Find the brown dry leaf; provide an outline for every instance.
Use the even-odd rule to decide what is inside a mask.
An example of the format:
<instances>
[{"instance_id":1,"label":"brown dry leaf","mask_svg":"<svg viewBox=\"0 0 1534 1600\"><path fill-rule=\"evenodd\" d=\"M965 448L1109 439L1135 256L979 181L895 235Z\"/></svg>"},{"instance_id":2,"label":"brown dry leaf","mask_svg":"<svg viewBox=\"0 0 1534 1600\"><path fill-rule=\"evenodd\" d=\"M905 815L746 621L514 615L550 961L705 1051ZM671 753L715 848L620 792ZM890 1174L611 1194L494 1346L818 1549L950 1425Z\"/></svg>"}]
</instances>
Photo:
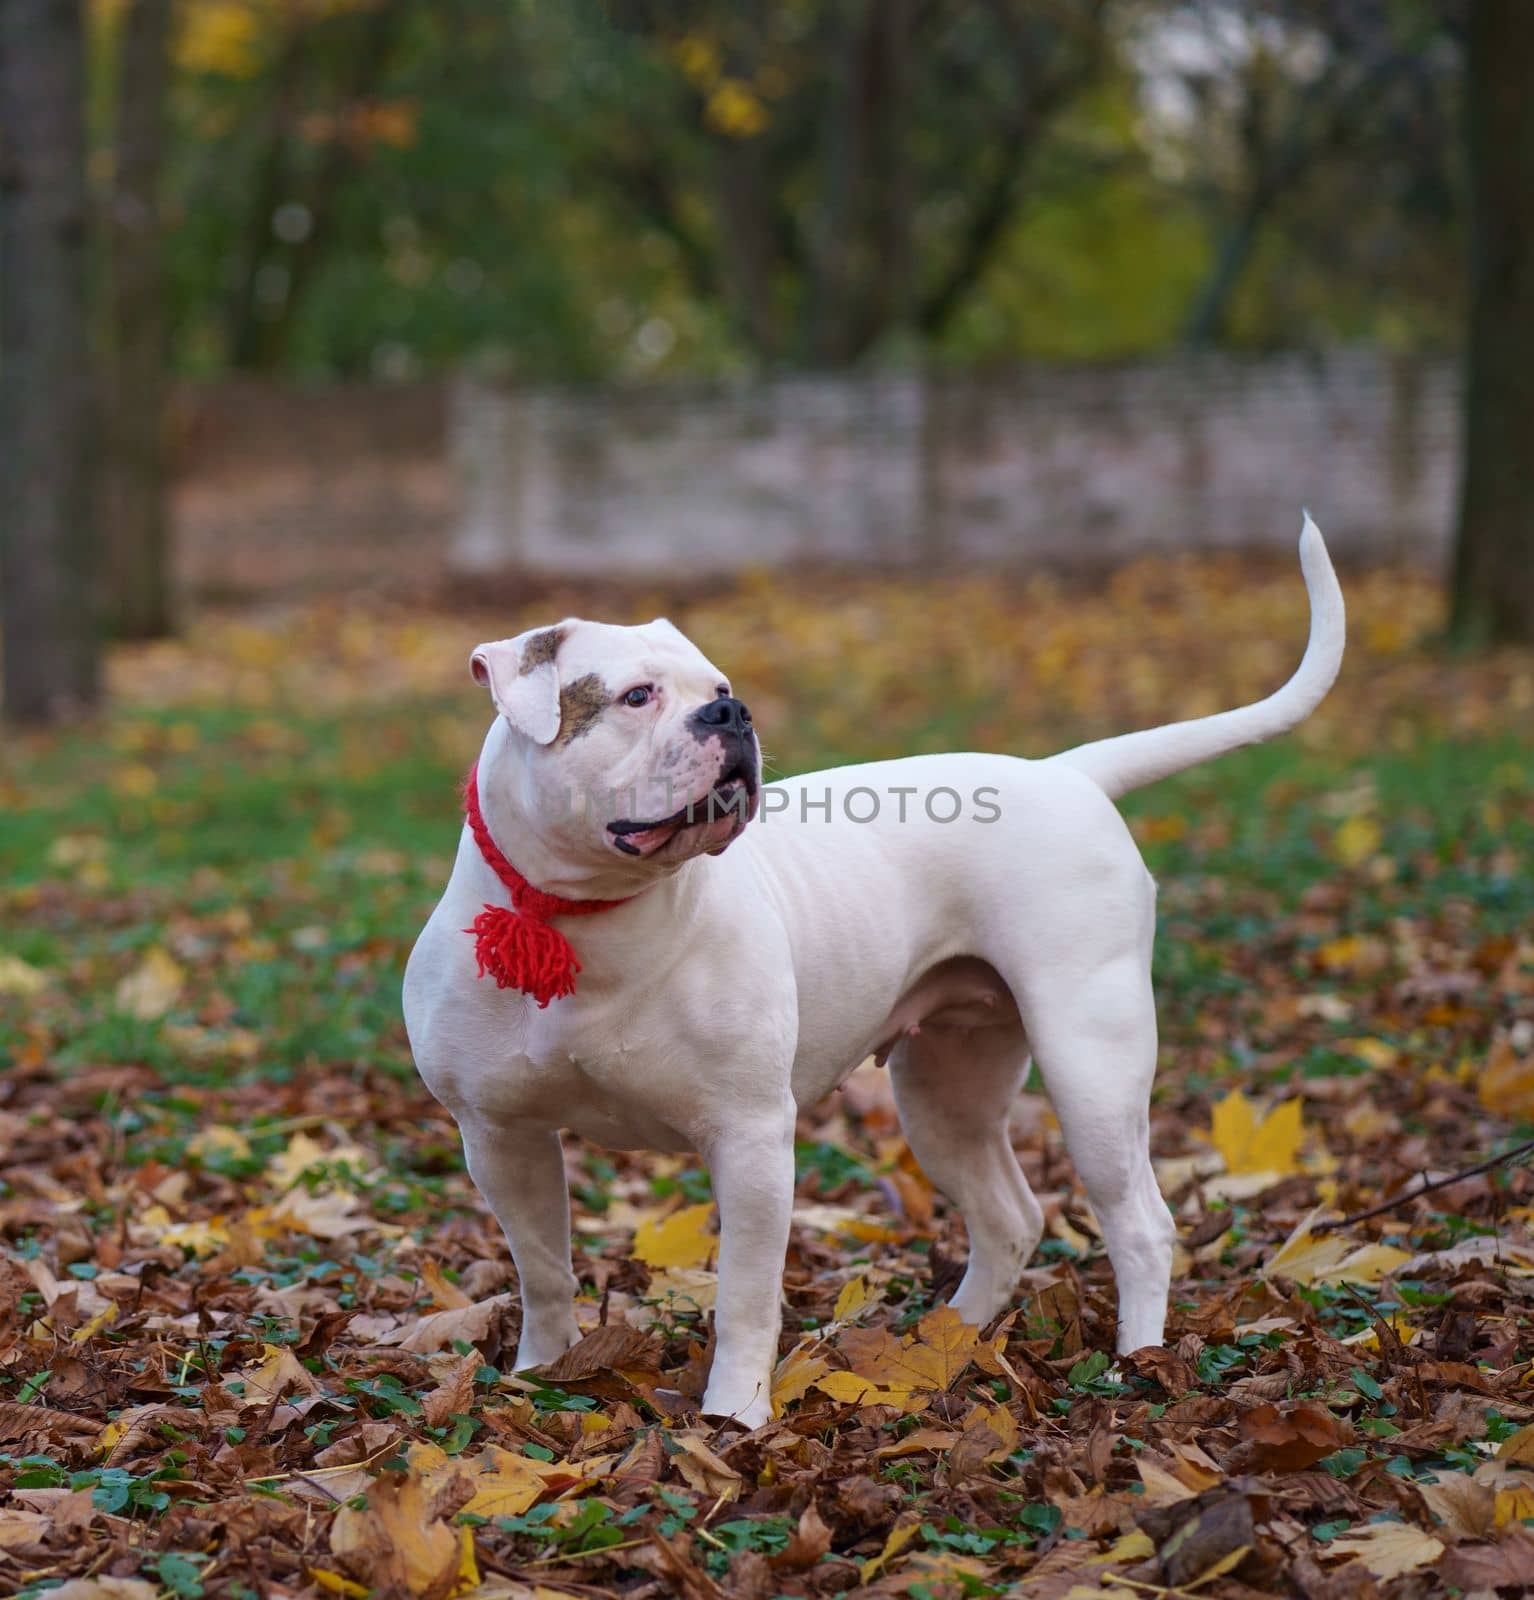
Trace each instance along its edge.
<instances>
[{"instance_id":1,"label":"brown dry leaf","mask_svg":"<svg viewBox=\"0 0 1534 1600\"><path fill-rule=\"evenodd\" d=\"M1217 1486L1191 1501L1152 1508L1137 1518L1143 1529L1157 1544L1157 1563L1163 1580L1173 1587L1198 1584L1238 1565L1257 1540L1250 1499Z\"/></svg>"},{"instance_id":2,"label":"brown dry leaf","mask_svg":"<svg viewBox=\"0 0 1534 1600\"><path fill-rule=\"evenodd\" d=\"M292 1391L296 1390L306 1395L320 1394L320 1383L299 1360L290 1347L267 1344L262 1347L262 1359L239 1371L237 1377L244 1386L240 1401L243 1407L264 1407Z\"/></svg>"},{"instance_id":3,"label":"brown dry leaf","mask_svg":"<svg viewBox=\"0 0 1534 1600\"><path fill-rule=\"evenodd\" d=\"M1416 1482L1413 1486L1443 1527L1447 1535L1454 1539L1483 1539L1489 1537L1494 1529L1495 1497L1493 1490L1464 1472L1436 1471L1434 1483Z\"/></svg>"},{"instance_id":4,"label":"brown dry leaf","mask_svg":"<svg viewBox=\"0 0 1534 1600\"><path fill-rule=\"evenodd\" d=\"M1264 1402L1242 1413L1238 1426L1242 1442L1227 1465L1236 1470L1239 1455L1239 1468L1268 1472L1302 1472L1350 1442L1354 1432L1323 1405L1312 1399L1278 1405Z\"/></svg>"},{"instance_id":5,"label":"brown dry leaf","mask_svg":"<svg viewBox=\"0 0 1534 1600\"><path fill-rule=\"evenodd\" d=\"M922 1427L913 1430L890 1444L879 1447L872 1452L876 1458L897 1458L925 1452L944 1452L957 1444L962 1436L951 1428L937 1427Z\"/></svg>"},{"instance_id":6,"label":"brown dry leaf","mask_svg":"<svg viewBox=\"0 0 1534 1600\"><path fill-rule=\"evenodd\" d=\"M552 1362L528 1374L556 1386L582 1381L613 1371L658 1371L658 1351L655 1339L642 1330L619 1323L607 1323L592 1330Z\"/></svg>"},{"instance_id":7,"label":"brown dry leaf","mask_svg":"<svg viewBox=\"0 0 1534 1600\"><path fill-rule=\"evenodd\" d=\"M671 1462L690 1486L699 1492L714 1498L734 1499L740 1491L742 1480L741 1474L715 1454L707 1445L701 1432L688 1430L670 1432L667 1443L676 1448Z\"/></svg>"},{"instance_id":8,"label":"brown dry leaf","mask_svg":"<svg viewBox=\"0 0 1534 1600\"><path fill-rule=\"evenodd\" d=\"M770 1558L769 1565L775 1571L797 1571L812 1567L830 1550L832 1539L831 1529L825 1524L812 1500L801 1514L796 1528L785 1548Z\"/></svg>"},{"instance_id":9,"label":"brown dry leaf","mask_svg":"<svg viewBox=\"0 0 1534 1600\"><path fill-rule=\"evenodd\" d=\"M156 1600L160 1592L156 1585L141 1579L104 1576L74 1578L46 1592L51 1600Z\"/></svg>"},{"instance_id":10,"label":"brown dry leaf","mask_svg":"<svg viewBox=\"0 0 1534 1600\"><path fill-rule=\"evenodd\" d=\"M427 1424L433 1427L444 1427L453 1415L467 1415L473 1407L475 1377L482 1363L478 1353L473 1352L455 1361L443 1374L438 1385L421 1398L422 1413Z\"/></svg>"},{"instance_id":11,"label":"brown dry leaf","mask_svg":"<svg viewBox=\"0 0 1534 1600\"><path fill-rule=\"evenodd\" d=\"M687 1535L680 1533L668 1539L658 1534L652 1537L648 1545L627 1553L631 1563L651 1573L660 1581L662 1593L677 1600L721 1600L721 1589L694 1560Z\"/></svg>"},{"instance_id":12,"label":"brown dry leaf","mask_svg":"<svg viewBox=\"0 0 1534 1600\"><path fill-rule=\"evenodd\" d=\"M456 1530L438 1515L424 1478L413 1472L404 1476L386 1475L373 1480L366 1493L366 1506L360 1510L348 1502L336 1512L330 1534L330 1549L377 1588L396 1587L419 1600L446 1600L460 1588L472 1588L479 1580L473 1572L472 1535L467 1527Z\"/></svg>"},{"instance_id":13,"label":"brown dry leaf","mask_svg":"<svg viewBox=\"0 0 1534 1600\"><path fill-rule=\"evenodd\" d=\"M947 1465L951 1477L956 1480L1005 1460L1019 1447L1021 1436L1020 1425L1014 1413L1003 1406L977 1409L968 1420L963 1435L948 1454Z\"/></svg>"},{"instance_id":14,"label":"brown dry leaf","mask_svg":"<svg viewBox=\"0 0 1534 1600\"><path fill-rule=\"evenodd\" d=\"M1476 1094L1482 1105L1496 1114L1527 1120L1534 1114L1534 1051L1519 1055L1510 1037L1504 1034L1494 1042L1476 1080Z\"/></svg>"},{"instance_id":15,"label":"brown dry leaf","mask_svg":"<svg viewBox=\"0 0 1534 1600\"><path fill-rule=\"evenodd\" d=\"M516 1304L516 1297L508 1292L467 1306L423 1315L380 1337L378 1343L396 1346L416 1354L428 1354L447 1347L458 1341L477 1343L486 1337L493 1321L507 1308Z\"/></svg>"},{"instance_id":16,"label":"brown dry leaf","mask_svg":"<svg viewBox=\"0 0 1534 1600\"><path fill-rule=\"evenodd\" d=\"M950 1306L943 1306L922 1316L913 1333L897 1339L886 1330L851 1329L838 1341L838 1347L848 1360L851 1374L870 1389L900 1393L946 1390L969 1366L979 1338L979 1328L964 1322ZM818 1385L833 1392L823 1378Z\"/></svg>"},{"instance_id":17,"label":"brown dry leaf","mask_svg":"<svg viewBox=\"0 0 1534 1600\"><path fill-rule=\"evenodd\" d=\"M398 1233L398 1227L382 1223L370 1213L359 1209L362 1203L357 1195L344 1190L311 1191L300 1187L290 1190L270 1212L272 1224L329 1241L364 1232Z\"/></svg>"},{"instance_id":18,"label":"brown dry leaf","mask_svg":"<svg viewBox=\"0 0 1534 1600\"><path fill-rule=\"evenodd\" d=\"M5 953L0 953L0 994L28 998L33 997L45 990L49 981L46 973L18 957Z\"/></svg>"},{"instance_id":19,"label":"brown dry leaf","mask_svg":"<svg viewBox=\"0 0 1534 1600\"><path fill-rule=\"evenodd\" d=\"M1474 1481L1494 1494L1494 1525L1499 1529L1534 1515L1534 1474L1521 1465L1494 1459L1478 1466L1473 1475Z\"/></svg>"},{"instance_id":20,"label":"brown dry leaf","mask_svg":"<svg viewBox=\"0 0 1534 1600\"><path fill-rule=\"evenodd\" d=\"M1221 1483L1224 1475L1216 1464L1196 1445L1171 1446L1166 1453L1143 1451L1136 1454L1135 1465L1143 1486L1147 1503L1160 1505L1191 1499Z\"/></svg>"},{"instance_id":21,"label":"brown dry leaf","mask_svg":"<svg viewBox=\"0 0 1534 1600\"><path fill-rule=\"evenodd\" d=\"M439 1309L446 1310L462 1309L473 1304L472 1298L445 1277L440 1267L434 1259L427 1257L422 1263L420 1269L421 1278L431 1293L433 1302Z\"/></svg>"},{"instance_id":22,"label":"brown dry leaf","mask_svg":"<svg viewBox=\"0 0 1534 1600\"><path fill-rule=\"evenodd\" d=\"M31 1550L36 1546L50 1527L50 1518L36 1511L11 1508L0 1508L0 1550Z\"/></svg>"},{"instance_id":23,"label":"brown dry leaf","mask_svg":"<svg viewBox=\"0 0 1534 1600\"><path fill-rule=\"evenodd\" d=\"M1495 1590L1523 1594L1534 1588L1534 1536L1524 1527L1509 1530L1499 1543L1463 1544L1446 1551L1436 1570L1443 1581L1467 1593L1484 1594Z\"/></svg>"}]
</instances>

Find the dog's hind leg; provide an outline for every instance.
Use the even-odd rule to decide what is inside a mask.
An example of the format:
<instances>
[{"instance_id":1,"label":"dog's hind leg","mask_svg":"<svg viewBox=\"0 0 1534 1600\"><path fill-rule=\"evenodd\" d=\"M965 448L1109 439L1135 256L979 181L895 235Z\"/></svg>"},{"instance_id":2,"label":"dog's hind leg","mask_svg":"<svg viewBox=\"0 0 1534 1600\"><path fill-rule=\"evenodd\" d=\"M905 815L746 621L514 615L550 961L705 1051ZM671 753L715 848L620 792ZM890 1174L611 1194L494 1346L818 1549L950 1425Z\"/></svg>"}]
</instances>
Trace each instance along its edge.
<instances>
[{"instance_id":1,"label":"dog's hind leg","mask_svg":"<svg viewBox=\"0 0 1534 1600\"><path fill-rule=\"evenodd\" d=\"M1158 1050L1147 958L1127 952L1073 977L1057 972L1046 991L1018 996L1034 1054L1075 1167L1096 1215L1114 1272L1118 1294L1118 1351L1125 1352L1162 1342L1175 1229L1150 1162L1148 1104Z\"/></svg>"},{"instance_id":2,"label":"dog's hind leg","mask_svg":"<svg viewBox=\"0 0 1534 1600\"><path fill-rule=\"evenodd\" d=\"M896 1102L910 1146L925 1172L963 1214L970 1239L969 1264L951 1303L966 1322L984 1326L1009 1306L1020 1274L1037 1245L1043 1228L1043 1212L1020 1168L1008 1138L1008 1112L1027 1072L1028 1046L1021 1029L1014 1027L967 1029L926 1028L899 1041L889 1059Z\"/></svg>"},{"instance_id":3,"label":"dog's hind leg","mask_svg":"<svg viewBox=\"0 0 1534 1600\"><path fill-rule=\"evenodd\" d=\"M507 1239L519 1276L523 1317L515 1365L518 1370L551 1362L581 1337L572 1306L577 1284L572 1268L568 1188L558 1130L539 1125L458 1114L469 1175L490 1206Z\"/></svg>"}]
</instances>

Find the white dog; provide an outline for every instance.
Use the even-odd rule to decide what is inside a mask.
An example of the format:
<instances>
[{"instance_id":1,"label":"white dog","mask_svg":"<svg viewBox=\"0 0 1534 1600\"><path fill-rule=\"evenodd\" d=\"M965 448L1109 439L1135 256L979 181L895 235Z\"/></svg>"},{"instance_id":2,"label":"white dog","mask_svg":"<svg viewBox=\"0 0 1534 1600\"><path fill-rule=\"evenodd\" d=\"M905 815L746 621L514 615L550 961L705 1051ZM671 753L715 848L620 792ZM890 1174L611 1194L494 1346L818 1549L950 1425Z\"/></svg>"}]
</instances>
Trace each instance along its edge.
<instances>
[{"instance_id":1,"label":"white dog","mask_svg":"<svg viewBox=\"0 0 1534 1600\"><path fill-rule=\"evenodd\" d=\"M1034 1057L1106 1243L1119 1290L1119 1351L1161 1342L1175 1228L1152 1175L1147 1106L1158 1049L1150 972L1155 887L1112 800L1137 787L1293 727L1319 704L1338 672L1344 646L1344 603L1320 533L1306 517L1299 550L1312 610L1309 644L1296 675L1272 697L1242 709L1086 745L1038 762L991 754L931 755L812 773L762 790L751 718L725 675L666 620L628 628L574 620L477 648L471 667L498 710L467 791L471 811L447 889L415 947L404 980L405 1019L419 1072L460 1125L469 1171L505 1231L520 1278L523 1313L518 1368L548 1363L578 1339L561 1128L608 1147L699 1151L711 1173L721 1221L715 1353L703 1410L755 1427L766 1420L780 1328L780 1283L793 1203L795 1112L828 1094L870 1053L887 1060L909 1144L929 1176L963 1211L971 1243L968 1269L951 1303L966 1321L983 1325L1005 1309L1041 1233L1042 1214L1007 1140L1008 1110Z\"/></svg>"}]
</instances>

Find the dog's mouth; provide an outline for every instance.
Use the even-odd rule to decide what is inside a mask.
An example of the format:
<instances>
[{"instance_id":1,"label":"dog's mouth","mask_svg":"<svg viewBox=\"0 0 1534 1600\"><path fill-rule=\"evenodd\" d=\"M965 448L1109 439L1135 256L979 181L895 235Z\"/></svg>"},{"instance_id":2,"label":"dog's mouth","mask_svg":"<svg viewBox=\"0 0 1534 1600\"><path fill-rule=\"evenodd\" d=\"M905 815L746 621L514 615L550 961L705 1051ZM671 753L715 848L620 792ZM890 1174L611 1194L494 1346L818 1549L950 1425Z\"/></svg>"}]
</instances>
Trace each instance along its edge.
<instances>
[{"instance_id":1,"label":"dog's mouth","mask_svg":"<svg viewBox=\"0 0 1534 1600\"><path fill-rule=\"evenodd\" d=\"M607 830L616 848L628 856L647 858L661 854L690 855L703 852L718 854L732 842L756 814L759 801L758 776L750 764L742 760L726 771L705 794L666 817L654 820L621 819L608 824ZM685 847L672 851L670 846L685 839Z\"/></svg>"}]
</instances>

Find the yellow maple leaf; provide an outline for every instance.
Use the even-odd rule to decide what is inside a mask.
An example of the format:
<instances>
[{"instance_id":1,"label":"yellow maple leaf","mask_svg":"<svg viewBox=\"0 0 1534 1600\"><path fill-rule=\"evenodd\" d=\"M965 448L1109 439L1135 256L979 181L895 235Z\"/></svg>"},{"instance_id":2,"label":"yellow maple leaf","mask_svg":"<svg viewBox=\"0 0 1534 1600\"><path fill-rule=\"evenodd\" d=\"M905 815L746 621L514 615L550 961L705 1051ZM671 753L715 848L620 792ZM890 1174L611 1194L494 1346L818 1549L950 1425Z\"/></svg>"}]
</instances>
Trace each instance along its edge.
<instances>
[{"instance_id":1,"label":"yellow maple leaf","mask_svg":"<svg viewBox=\"0 0 1534 1600\"><path fill-rule=\"evenodd\" d=\"M185 980L185 971L161 946L154 946L146 954L138 967L120 981L115 991L114 1002L117 1010L142 1021L154 1021L170 1010L180 996Z\"/></svg>"},{"instance_id":2,"label":"yellow maple leaf","mask_svg":"<svg viewBox=\"0 0 1534 1600\"><path fill-rule=\"evenodd\" d=\"M945 1391L968 1367L979 1339L979 1328L964 1322L951 1306L942 1306L922 1317L914 1331L899 1339L885 1330L854 1330L842 1350L849 1360L850 1370L827 1373L813 1381L815 1387L845 1403L872 1404L900 1404L912 1394Z\"/></svg>"},{"instance_id":3,"label":"yellow maple leaf","mask_svg":"<svg viewBox=\"0 0 1534 1600\"><path fill-rule=\"evenodd\" d=\"M0 995L31 997L41 992L47 986L48 980L44 972L18 957L0 953Z\"/></svg>"},{"instance_id":4,"label":"yellow maple leaf","mask_svg":"<svg viewBox=\"0 0 1534 1600\"><path fill-rule=\"evenodd\" d=\"M1425 1531L1408 1523L1389 1522L1365 1525L1354 1533L1328 1541L1326 1556L1350 1556L1349 1565L1360 1564L1374 1577L1388 1579L1437 1561L1445 1551L1444 1543Z\"/></svg>"},{"instance_id":5,"label":"yellow maple leaf","mask_svg":"<svg viewBox=\"0 0 1534 1600\"><path fill-rule=\"evenodd\" d=\"M1260 1119L1254 1105L1237 1089L1215 1104L1208 1138L1224 1160L1228 1174L1269 1172L1285 1176L1299 1171L1298 1150L1304 1136L1301 1101L1295 1098L1281 1102Z\"/></svg>"},{"instance_id":6,"label":"yellow maple leaf","mask_svg":"<svg viewBox=\"0 0 1534 1600\"><path fill-rule=\"evenodd\" d=\"M869 1584L882 1568L886 1565L910 1543L919 1530L920 1524L918 1519L897 1525L891 1529L880 1552L862 1566L860 1580L863 1585Z\"/></svg>"},{"instance_id":7,"label":"yellow maple leaf","mask_svg":"<svg viewBox=\"0 0 1534 1600\"><path fill-rule=\"evenodd\" d=\"M112 1325L116 1320L118 1309L116 1302L109 1301L102 1309L97 1312L85 1323L73 1331L70 1337L72 1342L77 1344L86 1342L104 1329Z\"/></svg>"},{"instance_id":8,"label":"yellow maple leaf","mask_svg":"<svg viewBox=\"0 0 1534 1600\"><path fill-rule=\"evenodd\" d=\"M156 1204L148 1207L133 1221L133 1233L146 1236L157 1243L188 1249L200 1257L210 1255L228 1244L231 1236L227 1218L223 1214L201 1221L176 1223L164 1206Z\"/></svg>"},{"instance_id":9,"label":"yellow maple leaf","mask_svg":"<svg viewBox=\"0 0 1534 1600\"><path fill-rule=\"evenodd\" d=\"M774 1416L781 1416L787 1404L802 1398L812 1384L830 1371L829 1364L824 1356L812 1353L812 1346L807 1343L795 1347L778 1364L773 1375L771 1387L771 1399Z\"/></svg>"},{"instance_id":10,"label":"yellow maple leaf","mask_svg":"<svg viewBox=\"0 0 1534 1600\"><path fill-rule=\"evenodd\" d=\"M369 1593L368 1588L327 1569L310 1567L307 1575L320 1587L328 1592L345 1597L345 1600L366 1600Z\"/></svg>"},{"instance_id":11,"label":"yellow maple leaf","mask_svg":"<svg viewBox=\"0 0 1534 1600\"><path fill-rule=\"evenodd\" d=\"M664 1268L682 1268L704 1266L711 1260L718 1248L718 1238L711 1226L715 1213L713 1203L706 1202L681 1209L661 1219L646 1219L637 1227L633 1255L649 1266Z\"/></svg>"},{"instance_id":12,"label":"yellow maple leaf","mask_svg":"<svg viewBox=\"0 0 1534 1600\"><path fill-rule=\"evenodd\" d=\"M1534 1052L1520 1056L1507 1037L1502 1037L1493 1044L1483 1068L1476 1077L1477 1097L1486 1109L1499 1115L1526 1118L1534 1108Z\"/></svg>"},{"instance_id":13,"label":"yellow maple leaf","mask_svg":"<svg viewBox=\"0 0 1534 1600\"><path fill-rule=\"evenodd\" d=\"M365 1168L370 1164L367 1152L353 1142L328 1148L303 1131L298 1131L290 1140L287 1146L268 1161L266 1172L267 1179L278 1189L290 1189L311 1171L346 1166Z\"/></svg>"},{"instance_id":14,"label":"yellow maple leaf","mask_svg":"<svg viewBox=\"0 0 1534 1600\"><path fill-rule=\"evenodd\" d=\"M358 1197L344 1190L332 1189L317 1193L297 1188L289 1191L271 1211L271 1221L277 1225L318 1238L335 1239L366 1231L397 1233L401 1231L397 1225L379 1223L366 1212L358 1212Z\"/></svg>"},{"instance_id":15,"label":"yellow maple leaf","mask_svg":"<svg viewBox=\"0 0 1534 1600\"><path fill-rule=\"evenodd\" d=\"M249 1140L239 1130L226 1125L214 1124L200 1130L186 1143L187 1154L202 1159L214 1154L227 1154L239 1159L249 1158L251 1151Z\"/></svg>"},{"instance_id":16,"label":"yellow maple leaf","mask_svg":"<svg viewBox=\"0 0 1534 1600\"><path fill-rule=\"evenodd\" d=\"M842 1322L854 1319L864 1310L877 1301L878 1294L866 1275L860 1273L848 1280L839 1291L833 1310L833 1321Z\"/></svg>"},{"instance_id":17,"label":"yellow maple leaf","mask_svg":"<svg viewBox=\"0 0 1534 1600\"><path fill-rule=\"evenodd\" d=\"M1335 830L1332 841L1332 854L1342 865L1355 868L1378 852L1383 837L1380 825L1376 819L1366 814L1360 813L1346 818Z\"/></svg>"},{"instance_id":18,"label":"yellow maple leaf","mask_svg":"<svg viewBox=\"0 0 1534 1600\"><path fill-rule=\"evenodd\" d=\"M465 1562L461 1534L469 1534L469 1529L456 1530L434 1512L434 1499L422 1477L413 1472L401 1478L383 1476L370 1483L363 1506L347 1503L337 1512L331 1529L330 1548L334 1554L351 1556L378 1588L396 1589L418 1596L451 1594L469 1586L464 1580Z\"/></svg>"},{"instance_id":19,"label":"yellow maple leaf","mask_svg":"<svg viewBox=\"0 0 1534 1600\"><path fill-rule=\"evenodd\" d=\"M1348 1282L1372 1286L1411 1259L1410 1253L1386 1243L1356 1245L1335 1232L1315 1233L1313 1229L1320 1208L1306 1216L1258 1273L1265 1278L1282 1276L1302 1286Z\"/></svg>"}]
</instances>

